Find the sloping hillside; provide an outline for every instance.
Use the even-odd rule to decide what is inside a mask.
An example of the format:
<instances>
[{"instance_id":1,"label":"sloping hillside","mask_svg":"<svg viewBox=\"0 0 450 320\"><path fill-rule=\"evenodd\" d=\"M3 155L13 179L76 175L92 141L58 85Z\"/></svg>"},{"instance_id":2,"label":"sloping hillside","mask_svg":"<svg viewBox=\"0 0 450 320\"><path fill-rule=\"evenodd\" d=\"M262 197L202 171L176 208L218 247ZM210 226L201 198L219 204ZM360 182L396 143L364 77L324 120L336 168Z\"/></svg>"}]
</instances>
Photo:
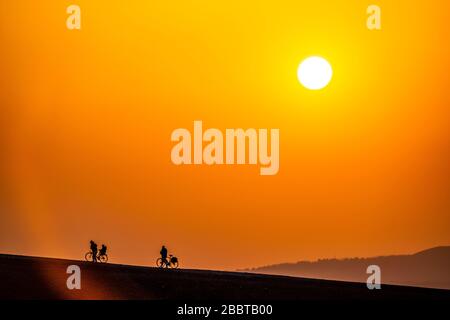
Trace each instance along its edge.
<instances>
[{"instance_id":1,"label":"sloping hillside","mask_svg":"<svg viewBox=\"0 0 450 320\"><path fill-rule=\"evenodd\" d=\"M165 270L153 268L124 265L96 264L78 261L7 255L0 255L0 299L178 299L201 300L247 300L251 299L266 300L334 300L359 299L363 300L380 299L408 299L413 298L450 299L450 291L392 286L383 286L381 290L368 290L365 283L353 283L245 273L202 270ZM66 272L68 265L78 265L81 269L81 290L69 290L65 284L68 276Z\"/></svg>"}]
</instances>

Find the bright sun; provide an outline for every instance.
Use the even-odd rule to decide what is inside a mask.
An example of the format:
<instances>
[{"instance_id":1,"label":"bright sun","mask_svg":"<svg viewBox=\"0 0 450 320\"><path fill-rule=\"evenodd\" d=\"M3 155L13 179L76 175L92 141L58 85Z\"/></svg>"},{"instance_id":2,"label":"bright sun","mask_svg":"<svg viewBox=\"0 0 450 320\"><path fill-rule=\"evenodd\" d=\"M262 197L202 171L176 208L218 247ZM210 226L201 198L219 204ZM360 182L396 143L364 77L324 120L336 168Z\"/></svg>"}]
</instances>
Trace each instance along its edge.
<instances>
[{"instance_id":1,"label":"bright sun","mask_svg":"<svg viewBox=\"0 0 450 320\"><path fill-rule=\"evenodd\" d=\"M328 61L323 58L317 56L313 56L305 59L300 64L297 71L297 75L300 82L303 86L311 90L318 90L324 88L330 81L332 77L332 70L331 66Z\"/></svg>"}]
</instances>

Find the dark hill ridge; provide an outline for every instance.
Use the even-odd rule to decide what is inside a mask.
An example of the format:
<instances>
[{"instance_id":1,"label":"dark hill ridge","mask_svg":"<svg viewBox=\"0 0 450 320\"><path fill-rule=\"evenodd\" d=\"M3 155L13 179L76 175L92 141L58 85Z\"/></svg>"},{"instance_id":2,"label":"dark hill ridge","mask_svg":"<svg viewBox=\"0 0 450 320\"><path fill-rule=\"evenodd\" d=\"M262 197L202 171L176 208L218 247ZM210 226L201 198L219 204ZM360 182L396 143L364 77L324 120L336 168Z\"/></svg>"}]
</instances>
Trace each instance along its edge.
<instances>
[{"instance_id":1,"label":"dark hill ridge","mask_svg":"<svg viewBox=\"0 0 450 320\"><path fill-rule=\"evenodd\" d=\"M166 270L145 267L111 264L96 264L79 261L8 255L0 255L0 299L167 299L212 300L339 300L358 299L362 300L393 299L441 299L450 300L450 291L418 288L383 285L381 290L368 290L365 283L358 283L298 278L237 272L229 272L202 270ZM74 264L81 267L82 290L67 290L66 280L69 275L65 273L68 266Z\"/></svg>"},{"instance_id":2,"label":"dark hill ridge","mask_svg":"<svg viewBox=\"0 0 450 320\"><path fill-rule=\"evenodd\" d=\"M332 259L319 260L314 262L301 261L296 263L285 263L249 269L245 271L267 274L287 275L291 276L321 279L331 279L344 281L365 282L367 278L366 271L367 266L372 264L380 266L381 270L381 283L434 288L450 289L450 246L442 246L429 249L410 255L398 255L374 257L370 258Z\"/></svg>"}]
</instances>

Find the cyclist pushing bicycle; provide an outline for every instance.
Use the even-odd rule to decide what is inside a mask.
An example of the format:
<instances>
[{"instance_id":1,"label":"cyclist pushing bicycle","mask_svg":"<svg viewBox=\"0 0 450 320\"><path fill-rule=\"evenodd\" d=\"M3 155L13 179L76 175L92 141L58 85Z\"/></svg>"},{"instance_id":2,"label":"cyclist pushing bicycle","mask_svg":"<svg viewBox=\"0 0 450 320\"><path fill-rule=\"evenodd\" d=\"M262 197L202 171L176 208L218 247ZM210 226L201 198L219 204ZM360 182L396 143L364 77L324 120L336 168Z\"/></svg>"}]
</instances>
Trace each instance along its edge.
<instances>
[{"instance_id":1,"label":"cyclist pushing bicycle","mask_svg":"<svg viewBox=\"0 0 450 320\"><path fill-rule=\"evenodd\" d=\"M91 240L90 243L90 250L85 256L86 261L87 261L97 262L98 261L102 263L106 263L108 260L108 256L106 252L107 251L107 247L103 244L100 250L98 250L98 246L95 242Z\"/></svg>"},{"instance_id":2,"label":"cyclist pushing bicycle","mask_svg":"<svg viewBox=\"0 0 450 320\"><path fill-rule=\"evenodd\" d=\"M178 261L177 257L173 256L174 255L169 255L169 258L167 258L168 252L167 248L163 245L160 252L161 256L161 257L157 259L156 263L158 267L163 268L178 268Z\"/></svg>"}]
</instances>

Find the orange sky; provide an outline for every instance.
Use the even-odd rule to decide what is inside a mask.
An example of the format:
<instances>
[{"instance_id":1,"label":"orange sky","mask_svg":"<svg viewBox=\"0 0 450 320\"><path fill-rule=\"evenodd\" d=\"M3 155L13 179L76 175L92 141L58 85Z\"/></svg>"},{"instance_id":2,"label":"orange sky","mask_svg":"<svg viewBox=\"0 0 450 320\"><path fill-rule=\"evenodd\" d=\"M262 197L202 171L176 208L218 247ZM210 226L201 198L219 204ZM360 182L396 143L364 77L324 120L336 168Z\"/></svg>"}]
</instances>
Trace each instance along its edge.
<instances>
[{"instance_id":1,"label":"orange sky","mask_svg":"<svg viewBox=\"0 0 450 320\"><path fill-rule=\"evenodd\" d=\"M73 258L83 258L90 239L109 244L111 262L153 265L162 242L180 258L183 267L228 269L306 259L405 253L450 243L450 149L449 132L450 81L449 3L438 1L375 1L382 9L382 31L369 31L366 27L366 9L371 1L268 1L146 1L22 0L0 2L0 252ZM182 127L192 129L193 120L202 120L205 128L280 128L280 170L276 176L261 176L257 166L174 166L170 159L172 130ZM311 55L321 55L330 61L335 75L325 90L309 91L299 84L295 74L300 61ZM81 7L82 31L66 29L66 7L74 2Z\"/></svg>"}]
</instances>

